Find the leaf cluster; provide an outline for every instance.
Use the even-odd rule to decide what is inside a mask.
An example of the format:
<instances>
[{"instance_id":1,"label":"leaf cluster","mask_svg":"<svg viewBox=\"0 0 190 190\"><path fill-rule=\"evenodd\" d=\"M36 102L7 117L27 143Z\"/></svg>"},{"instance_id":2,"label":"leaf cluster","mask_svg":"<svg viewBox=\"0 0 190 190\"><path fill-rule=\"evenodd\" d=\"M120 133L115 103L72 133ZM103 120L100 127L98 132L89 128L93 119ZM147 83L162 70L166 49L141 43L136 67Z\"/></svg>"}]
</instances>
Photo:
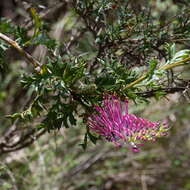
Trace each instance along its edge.
<instances>
[{"instance_id":1,"label":"leaf cluster","mask_svg":"<svg viewBox=\"0 0 190 190\"><path fill-rule=\"evenodd\" d=\"M100 104L104 93L116 94L119 96L130 99L137 103L143 101L148 102L150 97L154 97L158 99L164 96L169 92L174 92L171 88L179 89L179 81L188 84L182 80L182 71L173 71L174 66L180 66L189 63L182 60L189 58L190 54L188 43L190 35L189 24L190 23L188 7L178 4L173 3L172 5L175 9L165 9L159 12L152 1L145 3L139 3L135 4L129 0L121 0L117 1L109 0L74 0L68 3L67 16L63 17L63 22L66 29L63 28L63 34L67 37L56 40L51 33L53 28L51 23L45 23L38 12L33 8L29 9L31 19L33 23L33 29L13 24L10 20L5 19L1 19L0 24L0 32L7 35L18 43L24 50L29 51L40 46L45 47L47 51L40 66L39 72L28 70L26 71L22 70L22 75L19 79L26 93L30 93L30 98L29 105L23 110L17 111L8 116L14 121L18 120L27 123L33 123L37 129L44 129L48 131L76 125L78 120L82 118L83 122L86 122L88 115L92 113L94 104ZM1 40L0 43L0 65L5 65L8 60L5 61L6 54L11 47ZM89 131L87 126L87 132L82 145L85 149L88 137L94 144L97 139ZM184 91L184 85L180 84Z\"/></svg>"}]
</instances>

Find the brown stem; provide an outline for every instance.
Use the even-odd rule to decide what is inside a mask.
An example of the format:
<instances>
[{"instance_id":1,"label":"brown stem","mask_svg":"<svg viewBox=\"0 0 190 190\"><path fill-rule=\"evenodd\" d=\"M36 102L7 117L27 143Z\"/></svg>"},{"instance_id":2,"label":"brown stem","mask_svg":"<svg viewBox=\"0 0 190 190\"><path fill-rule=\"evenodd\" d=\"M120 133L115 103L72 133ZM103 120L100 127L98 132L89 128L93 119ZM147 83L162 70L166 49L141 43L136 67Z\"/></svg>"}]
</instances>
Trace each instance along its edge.
<instances>
[{"instance_id":1,"label":"brown stem","mask_svg":"<svg viewBox=\"0 0 190 190\"><path fill-rule=\"evenodd\" d=\"M189 61L190 61L190 57L188 57L184 59L175 63L163 66L158 69L159 70L169 70L175 67L181 66L185 63ZM142 81L147 78L147 74L142 75L141 77L127 85L124 89L125 90L132 87L137 84L141 82Z\"/></svg>"},{"instance_id":2,"label":"brown stem","mask_svg":"<svg viewBox=\"0 0 190 190\"><path fill-rule=\"evenodd\" d=\"M29 54L22 48L19 45L19 44L5 35L1 33L0 34L0 39L4 41L13 47L23 56L24 56L28 63L32 63L34 66L36 71L39 72L40 70L41 64Z\"/></svg>"}]
</instances>

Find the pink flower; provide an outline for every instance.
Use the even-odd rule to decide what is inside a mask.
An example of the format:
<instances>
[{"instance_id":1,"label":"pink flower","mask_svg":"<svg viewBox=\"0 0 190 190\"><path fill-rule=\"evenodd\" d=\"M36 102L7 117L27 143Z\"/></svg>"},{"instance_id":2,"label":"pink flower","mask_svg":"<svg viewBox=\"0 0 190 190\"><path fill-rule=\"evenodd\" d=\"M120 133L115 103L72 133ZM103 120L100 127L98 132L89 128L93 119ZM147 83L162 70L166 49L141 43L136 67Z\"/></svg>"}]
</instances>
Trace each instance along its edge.
<instances>
[{"instance_id":1,"label":"pink flower","mask_svg":"<svg viewBox=\"0 0 190 190\"><path fill-rule=\"evenodd\" d=\"M141 142L151 141L155 141L156 138L161 137L166 135L169 128L166 122L161 123L159 122L151 122L145 119L139 118L132 114L128 114L128 102L126 99L123 103L118 97L110 95L105 95L102 106L95 106L96 114L91 115L88 119L88 123L91 130L104 137L107 141L111 141L117 146L121 146L125 143L129 144L134 152L139 152L139 146L144 144Z\"/></svg>"}]
</instances>

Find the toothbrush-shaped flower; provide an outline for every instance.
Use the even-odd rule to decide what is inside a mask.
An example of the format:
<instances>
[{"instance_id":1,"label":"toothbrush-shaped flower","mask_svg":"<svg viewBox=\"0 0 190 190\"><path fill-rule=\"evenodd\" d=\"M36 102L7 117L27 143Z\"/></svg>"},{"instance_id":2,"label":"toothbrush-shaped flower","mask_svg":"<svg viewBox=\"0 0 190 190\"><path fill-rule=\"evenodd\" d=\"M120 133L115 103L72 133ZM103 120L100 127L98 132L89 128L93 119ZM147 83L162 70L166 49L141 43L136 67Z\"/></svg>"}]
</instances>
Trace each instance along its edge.
<instances>
[{"instance_id":1,"label":"toothbrush-shaped flower","mask_svg":"<svg viewBox=\"0 0 190 190\"><path fill-rule=\"evenodd\" d=\"M151 122L147 120L139 118L132 114L128 114L128 101L121 101L118 97L110 95L105 95L102 106L95 106L96 114L91 115L88 119L88 124L91 130L102 136L107 140L113 142L117 146L121 146L125 143L129 143L134 151L137 152L139 151L138 145L142 145L142 142L150 141L154 141L156 138L161 137L166 135L169 128L166 122L161 123L159 122Z\"/></svg>"}]
</instances>

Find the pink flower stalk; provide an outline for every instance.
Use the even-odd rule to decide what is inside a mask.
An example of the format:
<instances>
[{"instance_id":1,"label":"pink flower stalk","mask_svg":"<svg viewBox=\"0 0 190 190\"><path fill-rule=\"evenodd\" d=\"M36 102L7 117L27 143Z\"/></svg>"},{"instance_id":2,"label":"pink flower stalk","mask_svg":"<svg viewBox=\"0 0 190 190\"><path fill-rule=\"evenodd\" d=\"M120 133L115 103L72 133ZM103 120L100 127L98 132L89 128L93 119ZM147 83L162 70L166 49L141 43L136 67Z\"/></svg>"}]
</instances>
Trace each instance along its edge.
<instances>
[{"instance_id":1,"label":"pink flower stalk","mask_svg":"<svg viewBox=\"0 0 190 190\"><path fill-rule=\"evenodd\" d=\"M139 118L132 114L128 114L128 101L126 100L123 102L115 96L109 95L105 95L103 102L103 106L95 106L96 114L91 115L88 119L88 123L91 130L104 137L107 141L111 141L117 146L121 146L126 142L131 145L133 151L138 152L139 150L138 146L143 145L142 142L151 141L155 141L156 138L161 137L166 135L168 130L168 126L166 122L161 123L159 122L151 122L145 119Z\"/></svg>"}]
</instances>

